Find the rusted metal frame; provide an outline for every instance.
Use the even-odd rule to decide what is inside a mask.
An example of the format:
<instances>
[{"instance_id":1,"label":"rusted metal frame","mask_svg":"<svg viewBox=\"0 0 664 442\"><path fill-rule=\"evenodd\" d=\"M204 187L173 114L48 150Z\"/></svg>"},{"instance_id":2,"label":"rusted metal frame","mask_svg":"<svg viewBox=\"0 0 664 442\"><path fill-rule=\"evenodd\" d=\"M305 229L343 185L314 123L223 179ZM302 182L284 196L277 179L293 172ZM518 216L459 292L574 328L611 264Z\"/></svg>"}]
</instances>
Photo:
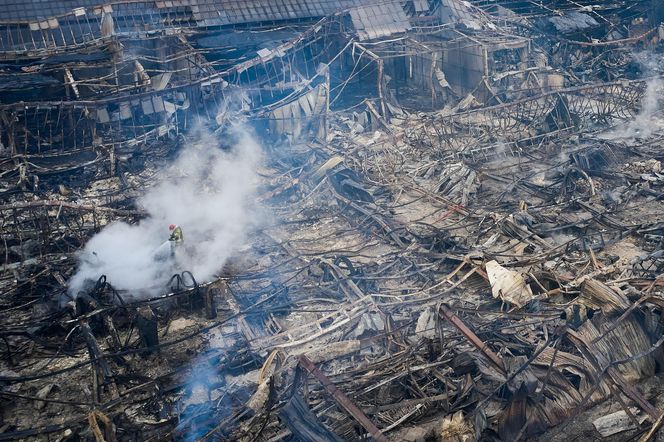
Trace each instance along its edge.
<instances>
[{"instance_id":1,"label":"rusted metal frame","mask_svg":"<svg viewBox=\"0 0 664 442\"><path fill-rule=\"evenodd\" d=\"M610 115L615 111L615 107L618 101L623 101L622 98L624 91L620 88L613 86L607 90L605 94L606 98L600 101L597 107L599 112L600 105L603 105L602 113L606 115ZM620 100L618 100L617 96L620 96Z\"/></svg>"},{"instance_id":2,"label":"rusted metal frame","mask_svg":"<svg viewBox=\"0 0 664 442\"><path fill-rule=\"evenodd\" d=\"M464 323L446 304L440 304L440 308L439 312L467 338L470 343L474 346L484 355L488 358L490 362L504 374L506 373L504 365L501 358L495 353L471 330Z\"/></svg>"},{"instance_id":3,"label":"rusted metal frame","mask_svg":"<svg viewBox=\"0 0 664 442\"><path fill-rule=\"evenodd\" d=\"M643 90L639 90L639 88L634 87L632 88L621 88L619 95L622 105L620 115L624 118L632 118L636 112L633 109L640 100L645 92Z\"/></svg>"},{"instance_id":4,"label":"rusted metal frame","mask_svg":"<svg viewBox=\"0 0 664 442\"><path fill-rule=\"evenodd\" d=\"M310 373L317 378L328 392L337 402L344 409L356 419L371 435L377 442L388 442L387 438L357 406L351 402L349 398L338 389L323 372L319 370L313 362L305 355L299 355L299 364Z\"/></svg>"}]
</instances>

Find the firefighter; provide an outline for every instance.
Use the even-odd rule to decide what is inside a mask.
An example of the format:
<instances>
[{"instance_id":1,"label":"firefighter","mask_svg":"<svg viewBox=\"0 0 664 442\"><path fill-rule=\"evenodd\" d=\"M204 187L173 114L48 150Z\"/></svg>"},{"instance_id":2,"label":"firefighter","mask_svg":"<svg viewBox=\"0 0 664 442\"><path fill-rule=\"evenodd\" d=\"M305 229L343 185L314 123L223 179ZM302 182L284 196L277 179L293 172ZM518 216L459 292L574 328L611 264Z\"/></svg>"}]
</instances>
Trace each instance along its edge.
<instances>
[{"instance_id":1,"label":"firefighter","mask_svg":"<svg viewBox=\"0 0 664 442\"><path fill-rule=\"evenodd\" d=\"M183 235L181 227L174 224L170 224L169 229L170 235L168 240L170 244L171 257L175 257L176 249L178 247L183 243Z\"/></svg>"},{"instance_id":2,"label":"firefighter","mask_svg":"<svg viewBox=\"0 0 664 442\"><path fill-rule=\"evenodd\" d=\"M169 227L170 236L169 237L169 241L173 241L177 244L181 244L183 241L183 235L181 227L174 224L170 224Z\"/></svg>"}]
</instances>

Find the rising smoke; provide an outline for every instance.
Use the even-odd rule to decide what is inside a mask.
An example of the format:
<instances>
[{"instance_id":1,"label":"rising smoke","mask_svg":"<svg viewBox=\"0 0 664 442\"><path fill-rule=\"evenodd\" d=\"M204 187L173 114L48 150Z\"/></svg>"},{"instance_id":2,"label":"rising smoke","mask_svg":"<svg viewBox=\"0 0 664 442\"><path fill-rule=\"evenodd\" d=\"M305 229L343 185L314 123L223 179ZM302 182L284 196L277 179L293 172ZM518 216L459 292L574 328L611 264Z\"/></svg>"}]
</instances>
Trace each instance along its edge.
<instances>
[{"instance_id":1,"label":"rising smoke","mask_svg":"<svg viewBox=\"0 0 664 442\"><path fill-rule=\"evenodd\" d=\"M610 138L646 138L652 135L653 131L661 129L664 125L664 121L661 116L659 103L664 92L664 83L660 77L648 80L645 93L643 97L640 110L633 120L622 126L617 128L610 133Z\"/></svg>"},{"instance_id":2,"label":"rising smoke","mask_svg":"<svg viewBox=\"0 0 664 442\"><path fill-rule=\"evenodd\" d=\"M646 83L646 89L642 98L640 110L633 119L614 128L601 135L600 138L607 139L625 139L646 138L650 137L653 133L659 131L664 128L664 117L661 112L662 108L660 104L664 94L664 83L663 79L664 71L664 58L657 56L655 58L651 52L635 54L634 58L646 75L651 77Z\"/></svg>"},{"instance_id":3,"label":"rising smoke","mask_svg":"<svg viewBox=\"0 0 664 442\"><path fill-rule=\"evenodd\" d=\"M193 132L192 139L181 151L172 165L161 172L158 183L137 202L149 215L137 224L114 222L106 227L89 241L80 255L79 269L70 281L69 294L74 297L91 280L97 280L103 273L116 289L127 290L130 297L153 295L164 291L170 278L174 273L189 270L199 282L208 280L221 269L233 252L242 245L256 218L255 195L257 180L257 167L261 160L261 147L244 126L239 125L227 131L233 141L230 148L223 150L216 135L201 129ZM184 242L171 258L168 227L171 223L179 225L183 229Z\"/></svg>"}]
</instances>

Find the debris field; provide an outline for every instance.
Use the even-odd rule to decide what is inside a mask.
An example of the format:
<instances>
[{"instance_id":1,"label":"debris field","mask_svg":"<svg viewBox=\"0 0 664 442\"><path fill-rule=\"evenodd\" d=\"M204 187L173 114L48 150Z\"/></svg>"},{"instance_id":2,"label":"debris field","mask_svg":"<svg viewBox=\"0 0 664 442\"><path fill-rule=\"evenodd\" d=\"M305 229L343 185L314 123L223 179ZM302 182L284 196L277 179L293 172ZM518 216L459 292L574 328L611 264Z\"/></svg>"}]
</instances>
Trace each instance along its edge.
<instances>
[{"instance_id":1,"label":"debris field","mask_svg":"<svg viewBox=\"0 0 664 442\"><path fill-rule=\"evenodd\" d=\"M403 441L664 440L664 391L660 382L664 365L664 4L660 1L516 0L171 0L1 1L0 15L0 440L77 441Z\"/></svg>"}]
</instances>

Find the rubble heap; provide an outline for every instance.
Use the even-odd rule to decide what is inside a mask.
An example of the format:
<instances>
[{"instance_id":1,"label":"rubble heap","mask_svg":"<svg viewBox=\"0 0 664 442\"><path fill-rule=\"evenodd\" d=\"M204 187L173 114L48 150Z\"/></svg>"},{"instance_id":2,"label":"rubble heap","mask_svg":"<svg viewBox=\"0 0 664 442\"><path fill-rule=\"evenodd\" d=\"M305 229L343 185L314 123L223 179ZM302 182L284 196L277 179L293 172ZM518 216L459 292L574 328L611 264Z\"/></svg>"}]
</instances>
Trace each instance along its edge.
<instances>
[{"instance_id":1,"label":"rubble heap","mask_svg":"<svg viewBox=\"0 0 664 442\"><path fill-rule=\"evenodd\" d=\"M196 0L31 2L5 1L0 11L0 246L0 398L0 440L368 440L564 440L569 438L653 441L664 419L664 397L656 385L664 359L664 271L663 72L664 7L657 1L417 1L369 0L246 2ZM182 267L148 290L126 289L126 283L100 273L74 294L70 287L91 238L113 222L136 225L152 216L140 197L175 173L167 166L204 131L228 151L238 127L259 140L264 150L248 237L210 279Z\"/></svg>"}]
</instances>

